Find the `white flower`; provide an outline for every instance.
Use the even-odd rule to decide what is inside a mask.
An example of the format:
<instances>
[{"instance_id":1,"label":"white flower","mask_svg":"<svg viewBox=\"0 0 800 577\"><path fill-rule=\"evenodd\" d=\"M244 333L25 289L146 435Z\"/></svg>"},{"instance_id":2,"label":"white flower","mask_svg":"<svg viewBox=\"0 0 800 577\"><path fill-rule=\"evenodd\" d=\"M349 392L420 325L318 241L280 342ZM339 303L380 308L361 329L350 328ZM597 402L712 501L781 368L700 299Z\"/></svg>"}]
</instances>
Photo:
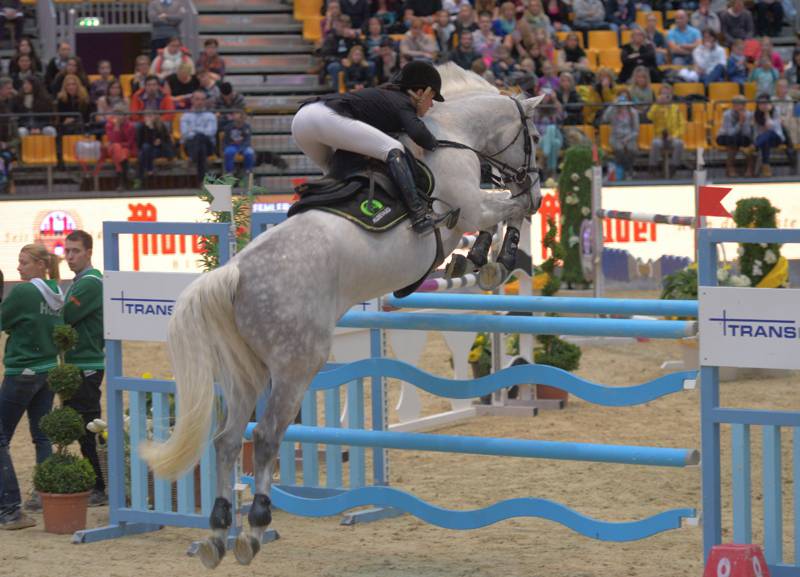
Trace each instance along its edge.
<instances>
[{"instance_id":1,"label":"white flower","mask_svg":"<svg viewBox=\"0 0 800 577\"><path fill-rule=\"evenodd\" d=\"M571 205L575 205L579 203L579 199L577 195L573 194L570 194L565 197L565 203Z\"/></svg>"},{"instance_id":2,"label":"white flower","mask_svg":"<svg viewBox=\"0 0 800 577\"><path fill-rule=\"evenodd\" d=\"M776 254L771 250L769 249L765 251L764 260L767 264L773 264L777 261L777 257Z\"/></svg>"},{"instance_id":3,"label":"white flower","mask_svg":"<svg viewBox=\"0 0 800 577\"><path fill-rule=\"evenodd\" d=\"M768 246L768 244L766 243L760 243L760 247L763 248L767 248Z\"/></svg>"},{"instance_id":4,"label":"white flower","mask_svg":"<svg viewBox=\"0 0 800 577\"><path fill-rule=\"evenodd\" d=\"M580 241L580 240L578 236L573 235L569 237L568 242L569 247L573 247L578 245Z\"/></svg>"},{"instance_id":5,"label":"white flower","mask_svg":"<svg viewBox=\"0 0 800 577\"><path fill-rule=\"evenodd\" d=\"M579 186L573 186L573 189L571 189L575 192L579 192L580 190Z\"/></svg>"},{"instance_id":6,"label":"white flower","mask_svg":"<svg viewBox=\"0 0 800 577\"><path fill-rule=\"evenodd\" d=\"M593 169L589 168L584 172L584 176L587 178L591 179L592 175L592 170Z\"/></svg>"},{"instance_id":7,"label":"white flower","mask_svg":"<svg viewBox=\"0 0 800 577\"><path fill-rule=\"evenodd\" d=\"M747 287L751 286L751 282L749 278L745 275L732 275L729 280L729 285L736 287Z\"/></svg>"},{"instance_id":8,"label":"white flower","mask_svg":"<svg viewBox=\"0 0 800 577\"><path fill-rule=\"evenodd\" d=\"M741 245L740 245L737 250L737 253L740 257L744 255L745 251L743 246Z\"/></svg>"},{"instance_id":9,"label":"white flower","mask_svg":"<svg viewBox=\"0 0 800 577\"><path fill-rule=\"evenodd\" d=\"M572 173L570 176L570 177L573 182L577 182L579 180L580 176L578 173Z\"/></svg>"},{"instance_id":10,"label":"white flower","mask_svg":"<svg viewBox=\"0 0 800 577\"><path fill-rule=\"evenodd\" d=\"M585 206L581 208L581 212L584 217L588 217L591 213L591 209L588 207Z\"/></svg>"},{"instance_id":11,"label":"white flower","mask_svg":"<svg viewBox=\"0 0 800 577\"><path fill-rule=\"evenodd\" d=\"M722 283L724 283L729 277L730 276L727 270L723 269L718 269L717 274L717 280Z\"/></svg>"},{"instance_id":12,"label":"white flower","mask_svg":"<svg viewBox=\"0 0 800 577\"><path fill-rule=\"evenodd\" d=\"M761 276L763 273L762 267L754 265L752 271L752 273L756 276Z\"/></svg>"},{"instance_id":13,"label":"white flower","mask_svg":"<svg viewBox=\"0 0 800 577\"><path fill-rule=\"evenodd\" d=\"M756 267L760 267L764 264L763 263L761 260L757 259L755 261L754 259L753 266Z\"/></svg>"}]
</instances>

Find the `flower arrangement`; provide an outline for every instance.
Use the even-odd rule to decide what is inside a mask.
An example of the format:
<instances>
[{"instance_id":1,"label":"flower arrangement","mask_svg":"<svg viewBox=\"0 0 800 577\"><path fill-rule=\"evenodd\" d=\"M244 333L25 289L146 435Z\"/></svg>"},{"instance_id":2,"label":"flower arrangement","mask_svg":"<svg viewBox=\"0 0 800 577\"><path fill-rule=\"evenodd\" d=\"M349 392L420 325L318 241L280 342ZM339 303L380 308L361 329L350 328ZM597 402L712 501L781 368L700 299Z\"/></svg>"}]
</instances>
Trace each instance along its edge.
<instances>
[{"instance_id":1,"label":"flower arrangement","mask_svg":"<svg viewBox=\"0 0 800 577\"><path fill-rule=\"evenodd\" d=\"M232 202L233 216L236 229L237 252L243 249L250 240L250 221L253 193L267 192L259 187L255 187L247 194L234 197ZM201 241L201 252L200 263L205 271L213 270L219 266L219 252L218 239L214 237L202 236ZM209 208L205 211L210 215L208 222L219 223L231 223L231 212L213 211ZM225 175L218 178L207 176L204 184L212 184L233 185L238 181L233 175ZM213 195L203 186L199 194L200 198L210 204L213 200Z\"/></svg>"}]
</instances>

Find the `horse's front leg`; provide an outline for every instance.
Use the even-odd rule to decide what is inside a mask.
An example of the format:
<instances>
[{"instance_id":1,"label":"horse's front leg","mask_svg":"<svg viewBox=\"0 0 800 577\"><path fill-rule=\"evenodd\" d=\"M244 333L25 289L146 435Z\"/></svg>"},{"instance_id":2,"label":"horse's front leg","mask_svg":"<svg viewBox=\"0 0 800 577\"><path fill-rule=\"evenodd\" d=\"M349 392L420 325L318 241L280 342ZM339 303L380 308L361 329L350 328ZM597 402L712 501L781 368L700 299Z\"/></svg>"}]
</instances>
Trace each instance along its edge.
<instances>
[{"instance_id":1,"label":"horse's front leg","mask_svg":"<svg viewBox=\"0 0 800 577\"><path fill-rule=\"evenodd\" d=\"M523 217L514 217L507 222L507 226L500 252L496 260L500 264L506 269L509 273L513 271L516 266L516 260L520 237L520 232L522 225Z\"/></svg>"}]
</instances>

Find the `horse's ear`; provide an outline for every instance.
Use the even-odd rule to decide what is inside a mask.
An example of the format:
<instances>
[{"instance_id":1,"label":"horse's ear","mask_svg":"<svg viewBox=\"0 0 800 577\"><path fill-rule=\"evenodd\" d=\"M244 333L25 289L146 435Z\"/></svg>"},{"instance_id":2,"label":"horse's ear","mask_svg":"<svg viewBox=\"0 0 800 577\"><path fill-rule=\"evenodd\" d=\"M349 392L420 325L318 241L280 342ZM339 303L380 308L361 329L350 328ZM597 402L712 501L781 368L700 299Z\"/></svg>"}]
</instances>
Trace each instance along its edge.
<instances>
[{"instance_id":1,"label":"horse's ear","mask_svg":"<svg viewBox=\"0 0 800 577\"><path fill-rule=\"evenodd\" d=\"M544 95L541 95L534 97L523 100L522 104L526 114L526 117L530 117L532 115L533 111L540 103L544 99Z\"/></svg>"}]
</instances>

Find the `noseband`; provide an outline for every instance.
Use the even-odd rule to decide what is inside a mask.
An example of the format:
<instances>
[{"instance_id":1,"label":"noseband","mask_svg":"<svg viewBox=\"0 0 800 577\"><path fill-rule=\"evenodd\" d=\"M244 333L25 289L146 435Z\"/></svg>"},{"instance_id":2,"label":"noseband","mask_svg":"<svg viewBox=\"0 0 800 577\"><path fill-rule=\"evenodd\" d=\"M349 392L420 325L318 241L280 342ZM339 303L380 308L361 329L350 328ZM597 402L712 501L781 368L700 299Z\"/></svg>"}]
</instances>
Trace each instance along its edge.
<instances>
[{"instance_id":1,"label":"noseband","mask_svg":"<svg viewBox=\"0 0 800 577\"><path fill-rule=\"evenodd\" d=\"M467 145L449 140L439 140L438 142L441 147L469 150L474 153L483 161L489 164L501 174L499 178L492 174L491 180L495 186L506 188L511 184L520 185L522 191L516 194L512 198L525 194L536 182L540 180L541 174L538 168L533 165L534 159L530 132L522 105L517 99L511 97L518 111L520 120L520 127L512 140L505 146L493 154L486 154ZM497 158L517 142L522 134L525 158L523 166L515 168Z\"/></svg>"}]
</instances>

